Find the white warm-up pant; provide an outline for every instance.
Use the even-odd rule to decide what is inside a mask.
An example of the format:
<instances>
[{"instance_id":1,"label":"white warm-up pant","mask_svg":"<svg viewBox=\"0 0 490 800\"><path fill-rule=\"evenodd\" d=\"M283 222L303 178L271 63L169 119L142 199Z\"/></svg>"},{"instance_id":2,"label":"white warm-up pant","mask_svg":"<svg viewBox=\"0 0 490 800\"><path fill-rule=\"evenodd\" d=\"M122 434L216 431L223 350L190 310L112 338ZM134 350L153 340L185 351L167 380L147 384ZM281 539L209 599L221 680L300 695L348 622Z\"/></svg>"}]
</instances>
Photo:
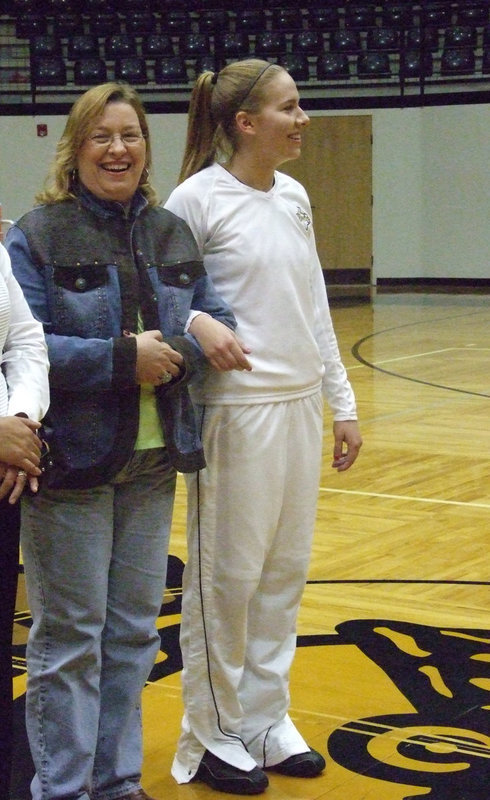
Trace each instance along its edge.
<instances>
[{"instance_id":1,"label":"white warm-up pant","mask_svg":"<svg viewBox=\"0 0 490 800\"><path fill-rule=\"evenodd\" d=\"M265 404L209 406L203 410L203 437L207 468L188 477L188 560L184 571L181 641L184 668L182 677L185 711L180 740L172 768L173 777L180 783L191 781L206 749L228 763L247 771L257 766L271 766L309 748L289 718L289 672L296 645L296 619L308 571L321 467L323 399L320 393L299 399Z\"/></svg>"}]
</instances>

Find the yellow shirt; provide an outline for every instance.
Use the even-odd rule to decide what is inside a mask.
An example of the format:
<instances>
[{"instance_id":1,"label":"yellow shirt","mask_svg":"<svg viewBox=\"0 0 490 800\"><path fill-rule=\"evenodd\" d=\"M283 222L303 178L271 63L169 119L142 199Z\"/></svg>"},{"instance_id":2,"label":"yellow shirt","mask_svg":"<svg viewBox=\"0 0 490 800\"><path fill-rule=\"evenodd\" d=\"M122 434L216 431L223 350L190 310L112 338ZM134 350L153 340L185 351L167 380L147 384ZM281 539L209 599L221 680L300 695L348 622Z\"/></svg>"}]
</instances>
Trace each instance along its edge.
<instances>
[{"instance_id":1,"label":"yellow shirt","mask_svg":"<svg viewBox=\"0 0 490 800\"><path fill-rule=\"evenodd\" d=\"M155 387L151 384L142 384L140 388L140 413L138 434L135 446L135 450L139 450L157 448L165 446L165 441L157 409L155 391ZM138 333L143 331L141 315L138 316Z\"/></svg>"}]
</instances>

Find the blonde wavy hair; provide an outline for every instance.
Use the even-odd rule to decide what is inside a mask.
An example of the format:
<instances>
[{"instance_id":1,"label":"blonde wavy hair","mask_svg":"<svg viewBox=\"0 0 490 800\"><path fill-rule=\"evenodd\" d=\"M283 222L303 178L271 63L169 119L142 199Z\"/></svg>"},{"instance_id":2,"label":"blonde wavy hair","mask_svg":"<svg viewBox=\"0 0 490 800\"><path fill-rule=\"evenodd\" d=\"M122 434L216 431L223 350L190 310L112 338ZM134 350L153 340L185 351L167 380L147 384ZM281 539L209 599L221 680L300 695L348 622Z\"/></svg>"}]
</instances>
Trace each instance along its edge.
<instances>
[{"instance_id":1,"label":"blonde wavy hair","mask_svg":"<svg viewBox=\"0 0 490 800\"><path fill-rule=\"evenodd\" d=\"M152 206L158 205L159 201L155 190L151 183L149 175L151 164L151 148L149 130L143 105L136 91L127 84L115 82L109 82L91 88L79 97L70 110L64 131L57 145L55 156L50 166L43 188L36 196L36 202L40 204L54 203L75 197L74 186L76 182L78 154L83 143L108 104L114 102L128 103L135 111L146 142L146 154L145 165L140 180L139 188Z\"/></svg>"}]
</instances>

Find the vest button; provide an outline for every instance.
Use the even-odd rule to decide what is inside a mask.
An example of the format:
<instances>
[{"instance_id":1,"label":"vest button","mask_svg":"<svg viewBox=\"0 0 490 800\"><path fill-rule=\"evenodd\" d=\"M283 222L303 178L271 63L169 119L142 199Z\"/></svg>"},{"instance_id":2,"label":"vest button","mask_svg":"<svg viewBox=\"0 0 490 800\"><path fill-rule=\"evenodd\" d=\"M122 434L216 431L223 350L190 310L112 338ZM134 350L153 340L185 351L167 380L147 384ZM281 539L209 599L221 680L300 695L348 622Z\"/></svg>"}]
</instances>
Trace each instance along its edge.
<instances>
[{"instance_id":1,"label":"vest button","mask_svg":"<svg viewBox=\"0 0 490 800\"><path fill-rule=\"evenodd\" d=\"M84 277L80 277L76 279L75 283L75 287L78 291L82 291L86 289L87 285L87 281Z\"/></svg>"}]
</instances>

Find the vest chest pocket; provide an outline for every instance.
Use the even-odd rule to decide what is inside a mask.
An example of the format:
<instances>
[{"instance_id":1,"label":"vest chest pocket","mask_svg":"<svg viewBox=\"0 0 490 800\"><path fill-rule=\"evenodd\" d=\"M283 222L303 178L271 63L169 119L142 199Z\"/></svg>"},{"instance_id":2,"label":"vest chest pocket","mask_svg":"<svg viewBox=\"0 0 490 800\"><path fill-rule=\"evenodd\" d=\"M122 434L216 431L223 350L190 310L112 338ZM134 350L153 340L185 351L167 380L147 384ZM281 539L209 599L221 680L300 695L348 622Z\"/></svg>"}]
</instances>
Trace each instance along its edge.
<instances>
[{"instance_id":1,"label":"vest chest pocket","mask_svg":"<svg viewBox=\"0 0 490 800\"><path fill-rule=\"evenodd\" d=\"M54 318L55 332L65 335L79 336L85 338L94 337L109 338L117 332L120 318L120 299L116 277L111 275L111 270L107 265L89 264L91 265L55 266L52 273L54 301Z\"/></svg>"},{"instance_id":2,"label":"vest chest pocket","mask_svg":"<svg viewBox=\"0 0 490 800\"><path fill-rule=\"evenodd\" d=\"M59 287L68 291L79 293L90 291L105 285L108 281L108 269L106 265L90 264L92 265L78 265L66 267L56 266L53 269L53 279L55 286Z\"/></svg>"},{"instance_id":3,"label":"vest chest pocket","mask_svg":"<svg viewBox=\"0 0 490 800\"><path fill-rule=\"evenodd\" d=\"M206 274L203 263L198 261L188 261L174 264L157 266L157 271L160 282L176 288L187 288L198 280L198 279Z\"/></svg>"}]
</instances>

